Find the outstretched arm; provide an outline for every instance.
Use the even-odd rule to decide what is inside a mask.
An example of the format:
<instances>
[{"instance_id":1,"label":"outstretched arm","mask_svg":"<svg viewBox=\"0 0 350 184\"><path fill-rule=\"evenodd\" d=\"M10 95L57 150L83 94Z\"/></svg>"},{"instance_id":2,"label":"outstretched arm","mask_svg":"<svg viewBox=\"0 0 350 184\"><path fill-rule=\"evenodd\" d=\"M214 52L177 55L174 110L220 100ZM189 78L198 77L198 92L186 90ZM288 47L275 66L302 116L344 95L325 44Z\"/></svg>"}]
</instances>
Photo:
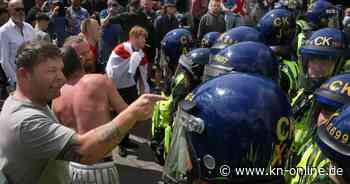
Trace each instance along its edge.
<instances>
[{"instance_id":1,"label":"outstretched arm","mask_svg":"<svg viewBox=\"0 0 350 184\"><path fill-rule=\"evenodd\" d=\"M82 135L77 134L73 135L69 142L67 143L58 156L57 159L78 162L84 164L91 164L95 163L100 160L108 153L121 141L124 136L134 125L136 121L143 120L150 118L154 104L160 100L165 100L164 98L158 95L146 94L143 95L133 103L125 110L123 111L115 118L110 122L106 124L96 128Z\"/></svg>"}]
</instances>

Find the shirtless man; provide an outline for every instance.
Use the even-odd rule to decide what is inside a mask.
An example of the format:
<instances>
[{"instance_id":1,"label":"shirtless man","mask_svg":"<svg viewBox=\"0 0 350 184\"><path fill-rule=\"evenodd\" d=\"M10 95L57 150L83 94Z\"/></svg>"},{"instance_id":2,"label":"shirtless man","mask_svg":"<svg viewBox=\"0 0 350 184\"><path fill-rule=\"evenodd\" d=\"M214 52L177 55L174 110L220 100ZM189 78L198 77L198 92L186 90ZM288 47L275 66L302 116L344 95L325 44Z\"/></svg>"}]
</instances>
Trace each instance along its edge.
<instances>
[{"instance_id":1,"label":"shirtless man","mask_svg":"<svg viewBox=\"0 0 350 184\"><path fill-rule=\"evenodd\" d=\"M85 73L80 63L79 57L75 51L75 49L71 47L67 47L63 49L65 66L63 71L67 79L66 84L61 89L61 96L53 100L52 108L58 118L64 125L73 129L80 133L84 133L105 123L111 120L111 110L118 113L125 109L127 105L117 91L112 81L105 76L100 74L88 74L84 75Z\"/></svg>"},{"instance_id":2,"label":"shirtless man","mask_svg":"<svg viewBox=\"0 0 350 184\"><path fill-rule=\"evenodd\" d=\"M78 56L74 48L66 46L62 49L64 66L63 72L67 80L66 84L60 90L61 94L58 98L54 99L52 105L52 109L62 124L73 129L79 134L83 134L95 128L107 123L112 119L111 110L119 113L124 110L128 106L120 96L115 87L113 82L104 75L100 74L85 74ZM102 174L101 166L97 164L89 166L71 162L70 165L70 175L73 183L86 182L84 177L78 176L83 172L94 172L99 169ZM108 153L102 161L106 169L111 167L113 171L109 177L114 178L112 183L117 183L119 179L118 173L111 157ZM71 45L82 47L78 44L86 44L83 42Z\"/></svg>"}]
</instances>

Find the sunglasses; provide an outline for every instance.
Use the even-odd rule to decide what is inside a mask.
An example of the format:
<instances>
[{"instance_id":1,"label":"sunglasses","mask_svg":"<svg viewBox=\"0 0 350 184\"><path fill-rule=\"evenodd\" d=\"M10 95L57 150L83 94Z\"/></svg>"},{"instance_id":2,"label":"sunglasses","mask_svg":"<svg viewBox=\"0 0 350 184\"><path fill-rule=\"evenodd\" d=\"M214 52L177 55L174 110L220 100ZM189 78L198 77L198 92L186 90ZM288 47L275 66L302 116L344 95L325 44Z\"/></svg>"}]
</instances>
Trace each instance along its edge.
<instances>
[{"instance_id":1,"label":"sunglasses","mask_svg":"<svg viewBox=\"0 0 350 184\"><path fill-rule=\"evenodd\" d=\"M20 8L14 8L15 11L20 12L20 11L24 12L26 10L22 7L18 7Z\"/></svg>"}]
</instances>

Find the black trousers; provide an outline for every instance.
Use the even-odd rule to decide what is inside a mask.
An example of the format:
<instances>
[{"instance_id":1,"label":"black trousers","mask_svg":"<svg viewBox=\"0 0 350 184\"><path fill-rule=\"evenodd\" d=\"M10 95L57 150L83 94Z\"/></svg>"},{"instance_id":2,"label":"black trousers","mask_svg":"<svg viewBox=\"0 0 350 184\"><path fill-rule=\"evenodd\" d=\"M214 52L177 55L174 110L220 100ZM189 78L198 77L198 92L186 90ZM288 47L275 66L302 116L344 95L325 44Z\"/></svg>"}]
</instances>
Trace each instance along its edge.
<instances>
[{"instance_id":1,"label":"black trousers","mask_svg":"<svg viewBox=\"0 0 350 184\"><path fill-rule=\"evenodd\" d=\"M125 102L129 105L133 102L138 98L138 91L136 85L131 87L118 89L118 91L121 96ZM119 145L124 147L128 144L129 138L129 134L130 133L126 134L122 141L121 141Z\"/></svg>"}]
</instances>

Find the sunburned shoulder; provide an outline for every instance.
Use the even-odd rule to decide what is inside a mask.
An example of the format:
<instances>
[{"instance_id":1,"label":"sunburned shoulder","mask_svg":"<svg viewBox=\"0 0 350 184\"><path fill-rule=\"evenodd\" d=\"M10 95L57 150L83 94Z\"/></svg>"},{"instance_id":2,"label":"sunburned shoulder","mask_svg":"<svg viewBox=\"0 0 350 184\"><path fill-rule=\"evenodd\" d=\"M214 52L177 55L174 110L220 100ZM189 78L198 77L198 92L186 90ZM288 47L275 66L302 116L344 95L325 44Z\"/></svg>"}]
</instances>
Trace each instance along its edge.
<instances>
[{"instance_id":1,"label":"sunburned shoulder","mask_svg":"<svg viewBox=\"0 0 350 184\"><path fill-rule=\"evenodd\" d=\"M61 87L60 92L60 96L56 97L52 102L52 106L55 107L56 110L60 108L58 107L62 107L63 108L65 103L63 103L63 101L67 101L68 98L70 100L72 96L75 93L74 88L75 90L74 86L66 84L65 85Z\"/></svg>"},{"instance_id":2,"label":"sunburned shoulder","mask_svg":"<svg viewBox=\"0 0 350 184\"><path fill-rule=\"evenodd\" d=\"M94 85L95 87L99 86L100 87L105 86L108 81L107 76L106 76L102 74L87 74L81 79L81 83L82 82L86 85Z\"/></svg>"}]
</instances>

